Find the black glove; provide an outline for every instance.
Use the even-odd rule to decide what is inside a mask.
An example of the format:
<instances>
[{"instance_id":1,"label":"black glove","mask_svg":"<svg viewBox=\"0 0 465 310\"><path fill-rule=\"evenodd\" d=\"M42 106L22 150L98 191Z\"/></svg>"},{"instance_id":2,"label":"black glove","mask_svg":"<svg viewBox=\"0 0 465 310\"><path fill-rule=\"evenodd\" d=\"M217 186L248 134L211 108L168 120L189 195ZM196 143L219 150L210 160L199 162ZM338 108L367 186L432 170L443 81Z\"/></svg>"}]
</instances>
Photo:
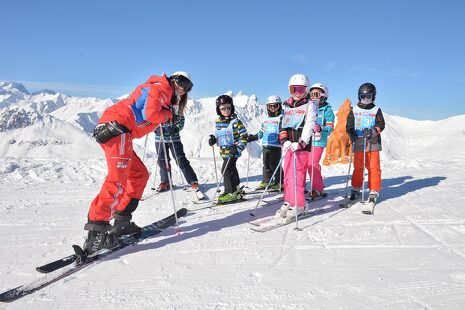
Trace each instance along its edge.
<instances>
[{"instance_id":1,"label":"black glove","mask_svg":"<svg viewBox=\"0 0 465 310\"><path fill-rule=\"evenodd\" d=\"M214 135L210 135L209 137L208 144L211 146L213 146L217 141L216 137Z\"/></svg>"},{"instance_id":2,"label":"black glove","mask_svg":"<svg viewBox=\"0 0 465 310\"><path fill-rule=\"evenodd\" d=\"M236 155L238 154L238 150L236 146L233 146L229 148L229 155Z\"/></svg>"},{"instance_id":3,"label":"black glove","mask_svg":"<svg viewBox=\"0 0 465 310\"><path fill-rule=\"evenodd\" d=\"M258 134L253 134L255 135L248 135L247 138L247 142L251 142L259 140L258 139Z\"/></svg>"},{"instance_id":4,"label":"black glove","mask_svg":"<svg viewBox=\"0 0 465 310\"><path fill-rule=\"evenodd\" d=\"M363 137L364 139L368 139L374 136L376 136L376 131L375 129L371 129L365 128L363 131Z\"/></svg>"},{"instance_id":5,"label":"black glove","mask_svg":"<svg viewBox=\"0 0 465 310\"><path fill-rule=\"evenodd\" d=\"M352 144L356 143L357 139L358 141L358 136L355 134L350 134L349 136Z\"/></svg>"}]
</instances>

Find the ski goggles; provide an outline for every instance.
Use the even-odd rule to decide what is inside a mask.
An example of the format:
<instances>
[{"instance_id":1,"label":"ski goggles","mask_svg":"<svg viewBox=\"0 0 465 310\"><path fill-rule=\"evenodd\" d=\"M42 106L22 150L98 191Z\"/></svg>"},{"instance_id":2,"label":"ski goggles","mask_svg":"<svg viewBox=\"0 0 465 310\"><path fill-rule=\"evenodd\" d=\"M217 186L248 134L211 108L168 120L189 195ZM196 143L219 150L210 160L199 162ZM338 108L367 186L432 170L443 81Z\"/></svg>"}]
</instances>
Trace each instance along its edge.
<instances>
[{"instance_id":1,"label":"ski goggles","mask_svg":"<svg viewBox=\"0 0 465 310\"><path fill-rule=\"evenodd\" d=\"M279 108L279 104L267 104L268 108L276 109Z\"/></svg>"},{"instance_id":2,"label":"ski goggles","mask_svg":"<svg viewBox=\"0 0 465 310\"><path fill-rule=\"evenodd\" d=\"M359 94L360 99L372 100L373 98L373 94L369 93L365 93L367 94Z\"/></svg>"},{"instance_id":3,"label":"ski goggles","mask_svg":"<svg viewBox=\"0 0 465 310\"><path fill-rule=\"evenodd\" d=\"M293 85L289 86L290 93L292 94L296 93L300 94L304 94L306 92L307 86L299 85Z\"/></svg>"},{"instance_id":4,"label":"ski goggles","mask_svg":"<svg viewBox=\"0 0 465 310\"><path fill-rule=\"evenodd\" d=\"M189 79L182 75L177 75L174 79L174 80L178 86L182 88L186 93L190 92L193 86L193 84Z\"/></svg>"},{"instance_id":5,"label":"ski goggles","mask_svg":"<svg viewBox=\"0 0 465 310\"><path fill-rule=\"evenodd\" d=\"M324 93L323 93L319 91L314 91L310 93L311 98L314 98L319 99L320 97L324 97Z\"/></svg>"},{"instance_id":6,"label":"ski goggles","mask_svg":"<svg viewBox=\"0 0 465 310\"><path fill-rule=\"evenodd\" d=\"M225 111L232 111L232 107L228 106L230 107L220 107L219 110L224 112Z\"/></svg>"}]
</instances>

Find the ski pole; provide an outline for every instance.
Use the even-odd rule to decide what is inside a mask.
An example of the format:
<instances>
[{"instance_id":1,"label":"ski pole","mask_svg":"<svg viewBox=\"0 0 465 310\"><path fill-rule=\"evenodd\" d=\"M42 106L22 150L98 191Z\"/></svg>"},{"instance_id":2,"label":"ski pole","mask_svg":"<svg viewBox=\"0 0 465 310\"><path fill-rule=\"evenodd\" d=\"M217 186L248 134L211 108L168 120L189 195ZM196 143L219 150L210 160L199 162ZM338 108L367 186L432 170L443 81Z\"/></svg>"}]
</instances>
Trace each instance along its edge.
<instances>
[{"instance_id":1,"label":"ski pole","mask_svg":"<svg viewBox=\"0 0 465 310\"><path fill-rule=\"evenodd\" d=\"M148 135L147 133L144 144L144 149L142 159L142 163L145 159L146 150L148 139Z\"/></svg>"},{"instance_id":2,"label":"ski pole","mask_svg":"<svg viewBox=\"0 0 465 310\"><path fill-rule=\"evenodd\" d=\"M312 159L311 164L312 162L311 171L310 186L310 190L311 200L313 200L313 188L314 170L314 164L315 166L314 160L315 156L314 155L315 148L314 144L315 132L313 132L312 137L312 146L311 144Z\"/></svg>"},{"instance_id":3,"label":"ski pole","mask_svg":"<svg viewBox=\"0 0 465 310\"><path fill-rule=\"evenodd\" d=\"M294 199L295 213L296 225L295 230L299 230L298 223L298 212L297 210L298 206L297 187L297 174L296 161L297 163L296 156L296 152L294 152L293 165L294 163Z\"/></svg>"},{"instance_id":4,"label":"ski pole","mask_svg":"<svg viewBox=\"0 0 465 310\"><path fill-rule=\"evenodd\" d=\"M355 144L351 143L351 151L349 155L349 164L348 171L346 179L345 192L345 196L348 197L349 197L348 191L348 187L350 172L351 167L352 163L353 151L354 145Z\"/></svg>"},{"instance_id":5,"label":"ski pole","mask_svg":"<svg viewBox=\"0 0 465 310\"><path fill-rule=\"evenodd\" d=\"M213 204L215 199L216 199L217 193L221 192L220 191L219 188L220 184L223 180L225 172L229 164L231 157L228 157L228 159L224 168L222 172L220 181L221 182L217 183L217 186L212 200L212 204Z\"/></svg>"},{"instance_id":6,"label":"ski pole","mask_svg":"<svg viewBox=\"0 0 465 310\"><path fill-rule=\"evenodd\" d=\"M176 222L175 224L176 230L176 234L180 234L181 230L179 226L175 201L173 187L171 170L169 167L168 159L166 151L166 147L164 141L162 124L159 125L161 135L160 135L163 148L164 151L165 163L168 176L169 183L173 208Z\"/></svg>"},{"instance_id":7,"label":"ski pole","mask_svg":"<svg viewBox=\"0 0 465 310\"><path fill-rule=\"evenodd\" d=\"M255 217L255 212L261 202L264 195L267 192L268 188L273 181L276 173L279 170L284 159L282 156L277 166L270 179L270 181L267 185L265 189L261 195L255 207L251 213L249 213L250 216Z\"/></svg>"},{"instance_id":8,"label":"ski pole","mask_svg":"<svg viewBox=\"0 0 465 310\"><path fill-rule=\"evenodd\" d=\"M216 156L215 155L214 145L212 145L212 150L214 165L215 175L216 179L216 183L219 184L218 178L217 171ZM217 189L218 191L218 188Z\"/></svg>"},{"instance_id":9,"label":"ski pole","mask_svg":"<svg viewBox=\"0 0 465 310\"><path fill-rule=\"evenodd\" d=\"M361 201L364 202L365 183L365 172L366 154L366 139L365 137L363 143L364 141L363 158L363 175L362 192L362 196Z\"/></svg>"},{"instance_id":10,"label":"ski pole","mask_svg":"<svg viewBox=\"0 0 465 310\"><path fill-rule=\"evenodd\" d=\"M248 149L247 165L246 176L246 183L245 188L250 188L248 187L249 173L249 169L250 157L250 153L251 149L250 144L247 145Z\"/></svg>"},{"instance_id":11,"label":"ski pole","mask_svg":"<svg viewBox=\"0 0 465 310\"><path fill-rule=\"evenodd\" d=\"M155 163L155 170L153 178L153 185L151 189L152 190L156 190L156 178L159 166L159 149L161 145L159 143L158 150L157 147L157 142L155 142L155 146L156 158L154 165Z\"/></svg>"}]
</instances>

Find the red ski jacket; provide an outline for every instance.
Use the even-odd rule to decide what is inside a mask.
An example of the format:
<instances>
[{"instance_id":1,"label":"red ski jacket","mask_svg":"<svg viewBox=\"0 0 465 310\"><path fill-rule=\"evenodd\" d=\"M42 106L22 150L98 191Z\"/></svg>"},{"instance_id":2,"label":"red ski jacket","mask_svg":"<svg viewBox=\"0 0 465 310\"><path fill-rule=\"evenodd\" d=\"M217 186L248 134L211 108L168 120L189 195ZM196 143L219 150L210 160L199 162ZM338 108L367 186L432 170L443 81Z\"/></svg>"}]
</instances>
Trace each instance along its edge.
<instances>
[{"instance_id":1,"label":"red ski jacket","mask_svg":"<svg viewBox=\"0 0 465 310\"><path fill-rule=\"evenodd\" d=\"M171 87L167 76L164 73L163 76L150 76L146 83L138 86L132 93L129 98L120 101L105 110L98 123L107 123L111 121L115 121L129 129L132 138L140 138L153 131L160 123L164 123L172 118L172 113L167 109L171 102L171 98L175 90Z\"/></svg>"}]
</instances>

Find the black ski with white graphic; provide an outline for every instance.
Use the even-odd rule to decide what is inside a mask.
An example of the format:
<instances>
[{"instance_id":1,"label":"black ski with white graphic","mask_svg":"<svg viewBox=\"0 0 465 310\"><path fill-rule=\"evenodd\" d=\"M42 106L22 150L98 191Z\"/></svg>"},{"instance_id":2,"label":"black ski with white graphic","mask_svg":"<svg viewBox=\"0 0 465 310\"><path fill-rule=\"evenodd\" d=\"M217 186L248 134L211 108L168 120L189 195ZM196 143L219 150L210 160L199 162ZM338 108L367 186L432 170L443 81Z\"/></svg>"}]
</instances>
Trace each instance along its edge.
<instances>
[{"instance_id":1,"label":"black ski with white graphic","mask_svg":"<svg viewBox=\"0 0 465 310\"><path fill-rule=\"evenodd\" d=\"M176 216L173 214L163 219L143 227L140 233L132 235L124 236L120 238L120 246L90 258L80 257L77 253L37 268L42 272L46 272L57 271L45 275L41 278L24 285L15 288L0 294L0 302L10 302L30 294L58 281L92 264L100 261L105 257L117 251L130 245L136 244L145 239L156 235L162 232L163 230L176 224L176 219L185 216L188 210L184 208L177 211ZM72 246L76 249L82 249L78 246Z\"/></svg>"},{"instance_id":2,"label":"black ski with white graphic","mask_svg":"<svg viewBox=\"0 0 465 310\"><path fill-rule=\"evenodd\" d=\"M143 227L141 232L130 236L123 236L119 239L124 243L129 243L124 246L131 244L130 242L135 243L146 238L157 234L161 232L161 229L164 229L174 225L172 220L176 220L174 214L173 214L165 218ZM36 270L42 273L49 273L64 267L73 263L78 257L77 253L63 258L52 262L42 266L37 267ZM187 209L183 208L177 211L177 217L182 217L186 215ZM116 250L120 248L116 248Z\"/></svg>"}]
</instances>

